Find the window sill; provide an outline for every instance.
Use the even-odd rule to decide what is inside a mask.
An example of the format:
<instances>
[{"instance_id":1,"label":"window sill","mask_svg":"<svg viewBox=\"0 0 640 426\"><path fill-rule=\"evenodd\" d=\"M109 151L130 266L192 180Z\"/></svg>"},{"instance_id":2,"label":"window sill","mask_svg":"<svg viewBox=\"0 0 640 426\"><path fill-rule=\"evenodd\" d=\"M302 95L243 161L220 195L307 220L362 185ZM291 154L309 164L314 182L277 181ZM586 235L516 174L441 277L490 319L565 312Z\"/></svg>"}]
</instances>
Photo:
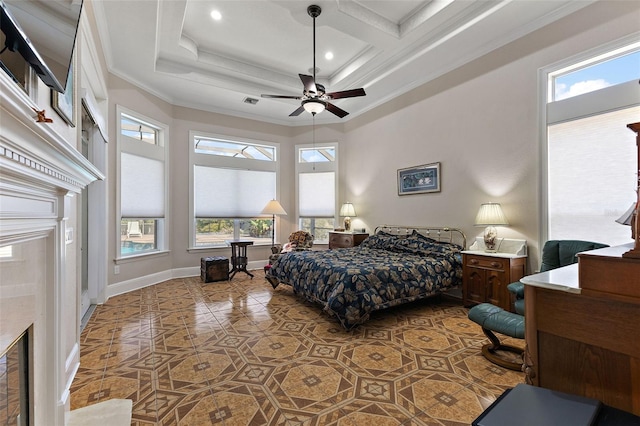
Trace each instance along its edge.
<instances>
[{"instance_id":1,"label":"window sill","mask_svg":"<svg viewBox=\"0 0 640 426\"><path fill-rule=\"evenodd\" d=\"M141 260L145 258L157 257L168 256L171 252L168 250L163 250L157 251L150 252L131 255L131 256L121 257L114 259L114 264L123 264L135 262Z\"/></svg>"},{"instance_id":2,"label":"window sill","mask_svg":"<svg viewBox=\"0 0 640 426\"><path fill-rule=\"evenodd\" d=\"M222 250L227 251L232 247L229 245L221 245L217 246L202 246L186 248L188 253L197 253L206 251L217 250ZM248 247L250 248L254 247L263 248L271 248L271 243L266 244L254 244ZM275 245L280 244L276 242Z\"/></svg>"}]
</instances>

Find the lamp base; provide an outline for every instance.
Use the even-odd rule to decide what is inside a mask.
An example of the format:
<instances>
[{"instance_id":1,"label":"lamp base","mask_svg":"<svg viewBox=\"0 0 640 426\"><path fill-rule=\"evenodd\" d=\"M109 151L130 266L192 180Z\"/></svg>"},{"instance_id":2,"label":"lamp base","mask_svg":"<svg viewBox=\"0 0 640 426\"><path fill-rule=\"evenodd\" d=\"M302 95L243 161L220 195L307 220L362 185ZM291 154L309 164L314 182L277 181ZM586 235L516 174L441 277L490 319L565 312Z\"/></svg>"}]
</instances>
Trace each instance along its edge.
<instances>
[{"instance_id":1,"label":"lamp base","mask_svg":"<svg viewBox=\"0 0 640 426\"><path fill-rule=\"evenodd\" d=\"M350 217L345 217L344 222L344 227L346 231L349 231L351 228L351 221Z\"/></svg>"},{"instance_id":2,"label":"lamp base","mask_svg":"<svg viewBox=\"0 0 640 426\"><path fill-rule=\"evenodd\" d=\"M483 237L485 245L485 252L489 252L492 253L497 252L496 246L498 241L497 236L497 229L493 226L486 226Z\"/></svg>"}]
</instances>

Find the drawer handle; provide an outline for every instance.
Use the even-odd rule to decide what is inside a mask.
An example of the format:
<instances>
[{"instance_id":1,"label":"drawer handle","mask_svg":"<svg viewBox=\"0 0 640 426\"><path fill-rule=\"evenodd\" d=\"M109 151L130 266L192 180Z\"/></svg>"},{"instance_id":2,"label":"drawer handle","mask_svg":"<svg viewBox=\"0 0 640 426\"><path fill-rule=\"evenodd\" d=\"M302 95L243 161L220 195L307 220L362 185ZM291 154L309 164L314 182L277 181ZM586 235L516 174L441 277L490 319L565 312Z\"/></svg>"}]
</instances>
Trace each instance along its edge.
<instances>
[{"instance_id":1,"label":"drawer handle","mask_svg":"<svg viewBox=\"0 0 640 426\"><path fill-rule=\"evenodd\" d=\"M479 263L480 262L476 259L470 259L469 263L475 265Z\"/></svg>"},{"instance_id":2,"label":"drawer handle","mask_svg":"<svg viewBox=\"0 0 640 426\"><path fill-rule=\"evenodd\" d=\"M499 267L503 265L499 262L491 262L491 266L494 267Z\"/></svg>"}]
</instances>

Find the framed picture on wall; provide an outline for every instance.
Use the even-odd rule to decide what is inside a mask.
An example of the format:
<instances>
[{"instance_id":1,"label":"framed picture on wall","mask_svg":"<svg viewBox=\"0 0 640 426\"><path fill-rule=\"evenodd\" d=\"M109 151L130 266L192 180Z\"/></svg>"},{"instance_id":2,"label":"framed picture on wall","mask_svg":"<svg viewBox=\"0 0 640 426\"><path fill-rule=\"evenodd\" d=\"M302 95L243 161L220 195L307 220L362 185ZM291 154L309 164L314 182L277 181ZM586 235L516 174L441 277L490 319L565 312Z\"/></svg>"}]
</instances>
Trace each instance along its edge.
<instances>
[{"instance_id":1,"label":"framed picture on wall","mask_svg":"<svg viewBox=\"0 0 640 426\"><path fill-rule=\"evenodd\" d=\"M74 90L73 65L71 65L68 73L65 93L62 94L55 90L51 89L52 97L51 95L52 107L61 118L72 127L76 127L73 120L74 102Z\"/></svg>"},{"instance_id":2,"label":"framed picture on wall","mask_svg":"<svg viewBox=\"0 0 640 426\"><path fill-rule=\"evenodd\" d=\"M440 162L400 169L397 170L398 192L399 195L404 195L436 192L440 192Z\"/></svg>"}]
</instances>

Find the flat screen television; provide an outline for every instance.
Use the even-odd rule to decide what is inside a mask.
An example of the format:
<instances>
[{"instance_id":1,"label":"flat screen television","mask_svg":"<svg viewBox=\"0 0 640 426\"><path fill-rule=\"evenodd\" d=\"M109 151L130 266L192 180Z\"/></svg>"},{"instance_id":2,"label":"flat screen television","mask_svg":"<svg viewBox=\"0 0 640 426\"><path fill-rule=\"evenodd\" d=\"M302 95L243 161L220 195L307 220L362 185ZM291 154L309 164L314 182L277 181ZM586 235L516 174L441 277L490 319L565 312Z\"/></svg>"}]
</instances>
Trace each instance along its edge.
<instances>
[{"instance_id":1,"label":"flat screen television","mask_svg":"<svg viewBox=\"0 0 640 426\"><path fill-rule=\"evenodd\" d=\"M2 68L10 74L9 68L4 63L3 54L7 51L19 53L45 84L58 92L64 93L72 58L82 5L82 0L0 0L0 22L1 30L4 36L4 46L0 46L0 61Z\"/></svg>"}]
</instances>

